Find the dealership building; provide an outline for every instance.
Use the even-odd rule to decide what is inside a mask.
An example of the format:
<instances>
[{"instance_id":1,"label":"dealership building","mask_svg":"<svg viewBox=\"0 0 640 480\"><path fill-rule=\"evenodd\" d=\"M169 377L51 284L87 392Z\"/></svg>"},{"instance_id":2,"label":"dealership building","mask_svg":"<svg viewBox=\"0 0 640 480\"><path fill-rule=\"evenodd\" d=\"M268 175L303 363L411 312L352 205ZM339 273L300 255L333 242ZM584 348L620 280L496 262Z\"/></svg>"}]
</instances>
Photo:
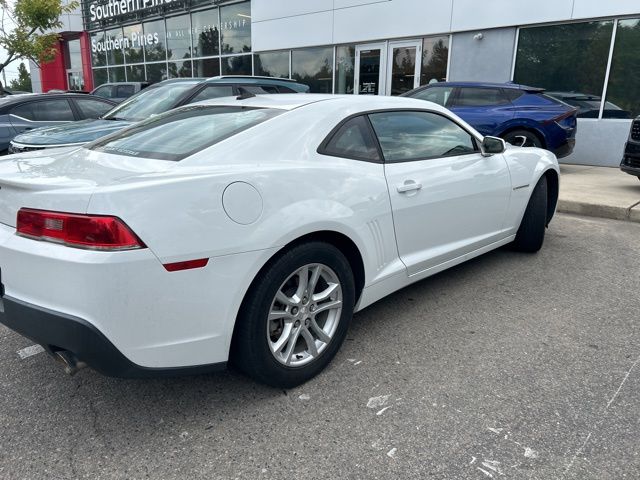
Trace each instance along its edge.
<instances>
[{"instance_id":1,"label":"dealership building","mask_svg":"<svg viewBox=\"0 0 640 480\"><path fill-rule=\"evenodd\" d=\"M312 92L332 93L397 95L423 84L445 80L456 81L517 82L561 93L582 106L575 152L562 161L598 165L618 165L629 131L632 118L640 114L640 2L633 0L539 0L534 3L509 0L263 0L242 1L206 0L83 0L77 12L65 15L56 60L38 68L32 65L34 92L56 89L88 91L105 82L140 81L155 82L174 77L206 77L237 74L289 77L310 85Z\"/></svg>"}]
</instances>

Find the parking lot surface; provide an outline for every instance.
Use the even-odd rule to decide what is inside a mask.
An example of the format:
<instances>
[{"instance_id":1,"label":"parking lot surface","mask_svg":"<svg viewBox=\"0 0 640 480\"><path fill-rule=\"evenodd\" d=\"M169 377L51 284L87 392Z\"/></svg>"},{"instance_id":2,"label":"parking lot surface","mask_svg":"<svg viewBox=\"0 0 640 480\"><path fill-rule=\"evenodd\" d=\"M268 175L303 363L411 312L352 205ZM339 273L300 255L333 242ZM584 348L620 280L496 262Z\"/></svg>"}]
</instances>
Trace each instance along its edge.
<instances>
[{"instance_id":1,"label":"parking lot surface","mask_svg":"<svg viewBox=\"0 0 640 480\"><path fill-rule=\"evenodd\" d=\"M533 256L500 249L400 291L356 315L346 342L330 367L316 379L296 389L282 391L258 385L233 372L205 376L155 380L122 380L106 378L88 369L70 378L47 355L37 352L30 341L0 326L0 479L82 478L349 479L434 478L439 479L634 479L640 477L640 273L640 224L558 215L550 227L542 252Z\"/></svg>"}]
</instances>

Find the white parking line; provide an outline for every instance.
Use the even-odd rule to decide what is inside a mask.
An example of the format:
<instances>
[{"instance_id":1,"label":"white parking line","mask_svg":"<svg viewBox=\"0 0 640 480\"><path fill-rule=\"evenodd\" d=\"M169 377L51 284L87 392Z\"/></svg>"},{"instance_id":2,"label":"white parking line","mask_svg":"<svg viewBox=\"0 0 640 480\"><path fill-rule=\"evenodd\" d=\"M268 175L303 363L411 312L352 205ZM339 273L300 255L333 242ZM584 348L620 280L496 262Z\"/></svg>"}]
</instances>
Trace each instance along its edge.
<instances>
[{"instance_id":1,"label":"white parking line","mask_svg":"<svg viewBox=\"0 0 640 480\"><path fill-rule=\"evenodd\" d=\"M30 357L38 354L44 352L44 348L40 345L36 345L38 344L16 351L21 360L23 360Z\"/></svg>"}]
</instances>

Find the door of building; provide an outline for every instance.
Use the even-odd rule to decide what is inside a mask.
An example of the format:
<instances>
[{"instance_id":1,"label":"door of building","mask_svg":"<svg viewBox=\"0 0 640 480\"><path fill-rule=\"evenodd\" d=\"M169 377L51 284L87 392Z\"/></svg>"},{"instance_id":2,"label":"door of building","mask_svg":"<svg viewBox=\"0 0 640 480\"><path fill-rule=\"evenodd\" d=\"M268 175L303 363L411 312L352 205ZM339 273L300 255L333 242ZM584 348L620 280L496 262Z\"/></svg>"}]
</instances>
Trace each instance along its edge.
<instances>
[{"instance_id":1,"label":"door of building","mask_svg":"<svg viewBox=\"0 0 640 480\"><path fill-rule=\"evenodd\" d=\"M73 91L83 91L85 86L84 83L83 71L67 69L67 80L68 90Z\"/></svg>"},{"instance_id":2,"label":"door of building","mask_svg":"<svg viewBox=\"0 0 640 480\"><path fill-rule=\"evenodd\" d=\"M386 95L399 95L419 86L420 80L420 72L422 57L422 42L419 40L409 40L407 41L390 41L388 47L388 58L386 90Z\"/></svg>"},{"instance_id":3,"label":"door of building","mask_svg":"<svg viewBox=\"0 0 640 480\"><path fill-rule=\"evenodd\" d=\"M382 95L386 95L386 54L387 48L385 43L356 45L355 66L355 94Z\"/></svg>"}]
</instances>

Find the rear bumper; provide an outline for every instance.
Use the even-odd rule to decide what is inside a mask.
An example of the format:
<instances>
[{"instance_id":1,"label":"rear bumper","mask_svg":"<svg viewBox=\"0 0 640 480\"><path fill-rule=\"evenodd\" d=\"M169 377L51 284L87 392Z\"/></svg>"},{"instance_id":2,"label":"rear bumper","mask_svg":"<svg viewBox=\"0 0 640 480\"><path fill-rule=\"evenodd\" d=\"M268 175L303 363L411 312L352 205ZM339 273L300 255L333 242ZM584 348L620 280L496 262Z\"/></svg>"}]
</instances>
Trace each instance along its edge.
<instances>
[{"instance_id":1,"label":"rear bumper","mask_svg":"<svg viewBox=\"0 0 640 480\"><path fill-rule=\"evenodd\" d=\"M576 141L575 138L569 138L565 143L558 147L553 150L553 152L557 158L562 158L567 156L571 154L574 150Z\"/></svg>"},{"instance_id":2,"label":"rear bumper","mask_svg":"<svg viewBox=\"0 0 640 480\"><path fill-rule=\"evenodd\" d=\"M2 323L41 344L72 352L80 360L109 375L124 376L145 376L163 374L162 370L177 374L210 370L227 362L236 317L247 288L259 269L277 250L273 249L210 258L209 264L202 268L169 273L150 249L110 252L84 250L33 240L15 235L15 228L0 224L0 270L7 306ZM23 317L34 318L25 325L22 321ZM61 338L54 334L59 330L66 333ZM56 329L47 328L49 324L59 325ZM94 356L94 349L104 354Z\"/></svg>"},{"instance_id":3,"label":"rear bumper","mask_svg":"<svg viewBox=\"0 0 640 480\"><path fill-rule=\"evenodd\" d=\"M104 375L125 378L137 378L197 374L221 370L226 367L226 362L195 366L172 368L151 368L138 365L127 359L98 329L83 319L57 312L5 296L0 301L0 323L41 345L51 354L61 350L72 353L76 358Z\"/></svg>"}]
</instances>

